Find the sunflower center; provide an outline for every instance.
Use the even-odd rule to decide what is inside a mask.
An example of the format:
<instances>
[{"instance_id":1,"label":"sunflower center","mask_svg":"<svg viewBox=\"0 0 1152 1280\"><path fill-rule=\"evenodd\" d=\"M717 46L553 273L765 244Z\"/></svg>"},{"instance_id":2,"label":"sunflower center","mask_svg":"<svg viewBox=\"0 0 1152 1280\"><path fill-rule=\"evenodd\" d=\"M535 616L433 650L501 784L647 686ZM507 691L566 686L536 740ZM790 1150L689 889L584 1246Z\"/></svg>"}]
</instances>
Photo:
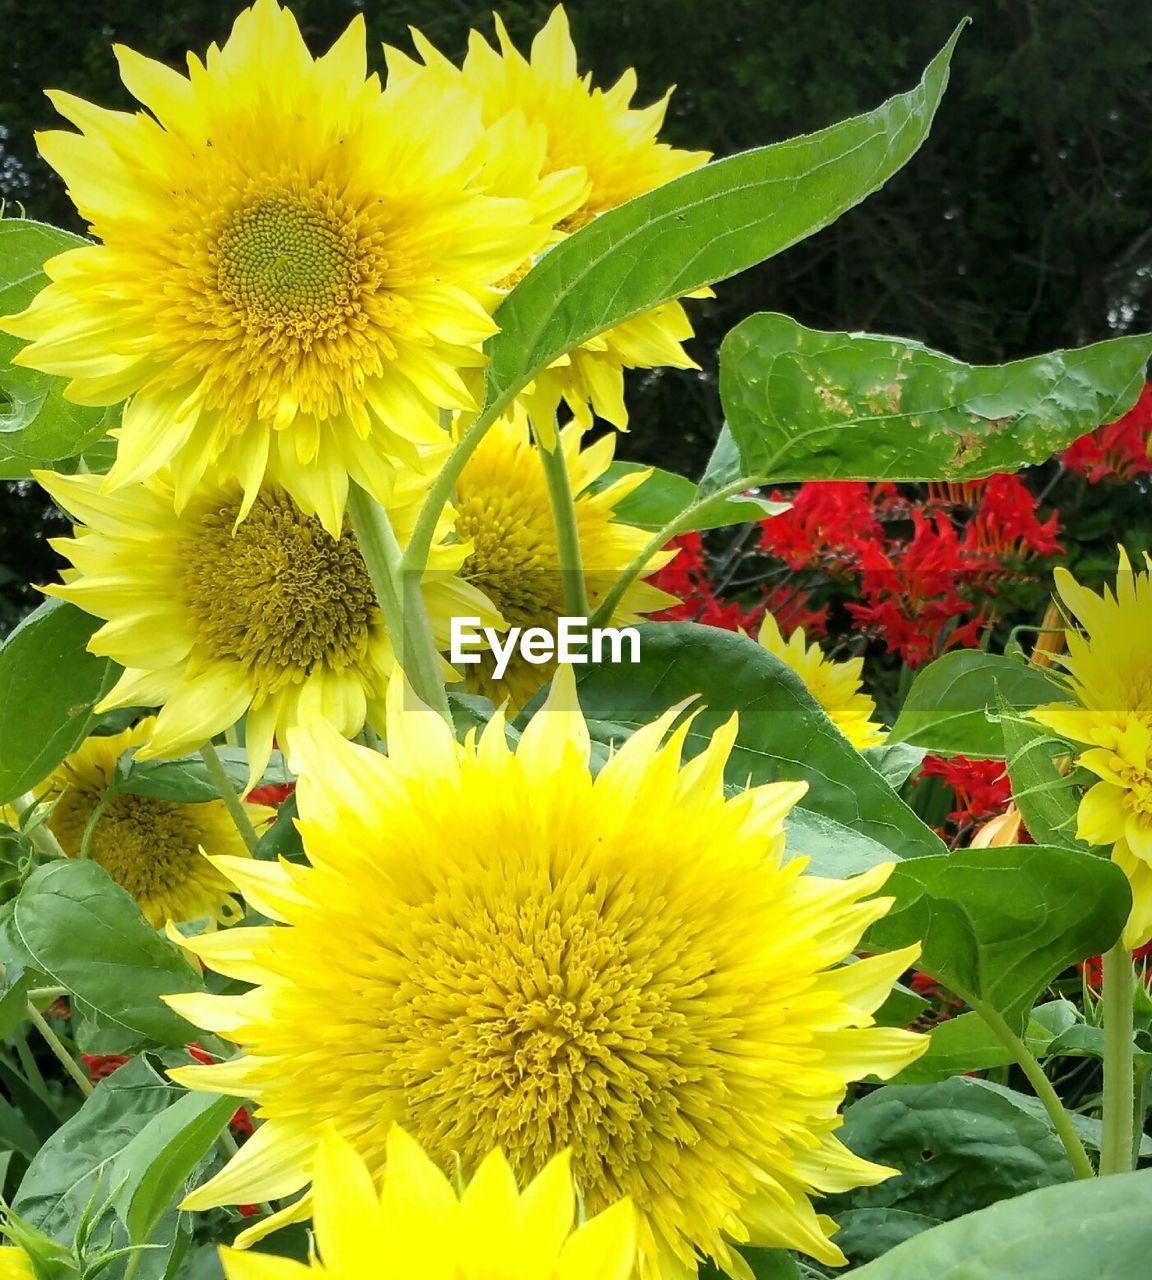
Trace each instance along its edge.
<instances>
[{"instance_id":1,"label":"sunflower center","mask_svg":"<svg viewBox=\"0 0 1152 1280\"><path fill-rule=\"evenodd\" d=\"M179 891L200 868L203 832L186 805L143 796L119 793L110 800L96 822L89 845L89 856L106 870L112 879L138 900L159 899ZM51 826L67 855L79 857L84 833L99 800L98 792L69 788L61 797L52 812Z\"/></svg>"},{"instance_id":2,"label":"sunflower center","mask_svg":"<svg viewBox=\"0 0 1152 1280\"><path fill-rule=\"evenodd\" d=\"M179 589L197 634L200 649L209 660L242 663L267 693L303 678L318 667L339 670L360 665L366 658L372 629L380 617L371 582L354 535L347 529L338 540L329 536L316 517L304 515L284 492L264 491L238 528L239 503L226 504L205 514L195 534L182 540L179 558Z\"/></svg>"},{"instance_id":3,"label":"sunflower center","mask_svg":"<svg viewBox=\"0 0 1152 1280\"><path fill-rule=\"evenodd\" d=\"M487 594L511 625L527 626L534 625L551 626L564 611L563 582L555 566L554 539L535 529L520 507L520 499L516 493L499 493L466 499L460 504L456 527L458 538L473 541L473 550L461 568L461 575Z\"/></svg>"},{"instance_id":4,"label":"sunflower center","mask_svg":"<svg viewBox=\"0 0 1152 1280\"><path fill-rule=\"evenodd\" d=\"M270 193L235 211L223 226L214 253L221 295L241 311L250 326L281 331L308 347L314 338L342 328L356 312L360 275L358 246L353 221L341 216L339 204L321 190L307 195Z\"/></svg>"},{"instance_id":5,"label":"sunflower center","mask_svg":"<svg viewBox=\"0 0 1152 1280\"><path fill-rule=\"evenodd\" d=\"M705 988L710 960L688 927L673 941L622 905L633 900L624 890L613 907L597 892L561 885L526 897L490 892L481 900L433 901L410 918L411 968L392 1005L396 1041L388 1046L389 1073L404 1097L404 1123L450 1168L455 1152L473 1169L490 1146L502 1147L523 1178L537 1173L557 1150L572 1148L576 1175L591 1205L633 1191L637 1168L652 1156L655 1144L681 1142L693 1134L691 1117L684 1115L685 1087L699 1078L715 1057L705 1024L694 1025L688 1014L691 1000Z\"/></svg>"}]
</instances>

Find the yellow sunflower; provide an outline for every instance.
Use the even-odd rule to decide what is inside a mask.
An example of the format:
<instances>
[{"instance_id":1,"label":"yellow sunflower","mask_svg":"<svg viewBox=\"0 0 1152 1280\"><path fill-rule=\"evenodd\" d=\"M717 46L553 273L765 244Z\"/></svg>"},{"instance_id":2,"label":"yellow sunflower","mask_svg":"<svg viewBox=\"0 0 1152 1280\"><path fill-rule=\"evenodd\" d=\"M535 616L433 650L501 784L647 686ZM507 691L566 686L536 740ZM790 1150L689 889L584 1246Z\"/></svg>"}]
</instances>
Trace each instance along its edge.
<instances>
[{"instance_id":1,"label":"yellow sunflower","mask_svg":"<svg viewBox=\"0 0 1152 1280\"><path fill-rule=\"evenodd\" d=\"M757 638L762 647L782 660L802 679L809 692L857 751L882 744L885 737L882 725L872 719L876 711L876 703L862 689L863 659L858 657L837 663L826 657L817 643L807 644L804 629L799 627L785 640L773 615L766 611Z\"/></svg>"},{"instance_id":2,"label":"yellow sunflower","mask_svg":"<svg viewBox=\"0 0 1152 1280\"><path fill-rule=\"evenodd\" d=\"M1122 729L1116 729L1111 747L1097 746L1084 751L1076 761L1100 779L1084 795L1078 810L1078 837L1096 845L1113 845L1112 859L1120 865L1129 879L1134 904L1123 937L1125 947L1134 949L1152 938L1152 719L1129 713Z\"/></svg>"},{"instance_id":3,"label":"yellow sunflower","mask_svg":"<svg viewBox=\"0 0 1152 1280\"><path fill-rule=\"evenodd\" d=\"M309 1274L334 1280L364 1280L365 1275L418 1276L425 1280L630 1280L636 1252L634 1211L626 1200L572 1229L577 1207L568 1155L556 1156L521 1193L512 1170L500 1151L489 1153L460 1195L414 1139L395 1125L388 1135L386 1168L377 1190L373 1173L351 1146L330 1129L322 1138L314 1171L315 1231L320 1260L313 1258L310 1272L292 1261L230 1249L220 1250L227 1280L301 1280Z\"/></svg>"},{"instance_id":4,"label":"yellow sunflower","mask_svg":"<svg viewBox=\"0 0 1152 1280\"><path fill-rule=\"evenodd\" d=\"M509 626L542 627L555 634L557 618L566 614L561 565L545 474L525 414L518 412L495 422L470 459L457 486L456 533L472 547L460 570L461 576L485 594ZM582 430L573 423L561 432L561 446L569 472L581 547L587 597L593 610L621 572L646 545L651 533L612 518L615 507L648 478L645 470L625 476L597 490L593 488L612 463L616 438L609 436L581 449ZM496 681L494 656L486 651L478 654L482 661L464 667L468 688L501 703L506 697L517 711L549 678L556 664L533 665L516 654L501 680ZM675 603L675 598L649 584L637 581L624 596L608 622L615 627L637 622L641 616ZM673 557L675 550L655 554L646 572L653 572Z\"/></svg>"},{"instance_id":5,"label":"yellow sunflower","mask_svg":"<svg viewBox=\"0 0 1152 1280\"><path fill-rule=\"evenodd\" d=\"M589 735L566 667L513 753L501 714L463 744L395 678L389 689L386 756L347 743L322 724L293 732L291 746L308 867L217 857L214 862L274 924L186 941L190 950L218 972L257 985L241 996L169 996L183 1017L244 1045L241 1057L172 1074L189 1087L255 1099L262 1124L229 1165L184 1201L192 1209L290 1196L308 1186L319 1133L331 1122L377 1172L386 1164L388 1131L402 1123L444 1172L475 1173L492 1146L502 1148L518 1180L532 1179L569 1148L576 1186L592 1214L628 1195L637 1209L640 1275L646 1280L692 1277L706 1255L734 1276L751 1277L733 1242L796 1248L833 1265L845 1261L810 1197L885 1180L893 1171L857 1159L834 1136L848 1081L899 1072L927 1046L920 1036L874 1025L873 1015L918 947L842 965L892 900L875 897L891 866L842 882L805 875L803 859L785 860L783 821L805 785L773 783L726 799L722 774L738 728L734 717L690 763L679 764L689 723L670 733L679 708L632 735L593 778ZM239 1244L311 1212L309 1193L244 1234Z\"/></svg>"},{"instance_id":6,"label":"yellow sunflower","mask_svg":"<svg viewBox=\"0 0 1152 1280\"><path fill-rule=\"evenodd\" d=\"M1 1246L0 1251L0 1280L34 1280L35 1274L29 1257L23 1249L11 1246Z\"/></svg>"},{"instance_id":7,"label":"yellow sunflower","mask_svg":"<svg viewBox=\"0 0 1152 1280\"><path fill-rule=\"evenodd\" d=\"M600 214L706 164L710 153L682 151L657 141L671 93L642 110L630 105L638 87L635 71L630 69L607 91L593 87L590 73L581 76L565 10L558 5L533 41L528 59L517 50L497 16L498 50L473 30L463 68L457 69L418 32L412 32L422 65L388 48L389 84L430 83L445 90L463 87L479 105L485 124L510 139L503 151L534 156L543 145L542 180L556 182L575 174L584 177L583 190L565 185L562 200L554 201L556 238L573 232ZM692 328L680 302L670 302L624 322L568 354L537 378L525 398L539 427L546 430L563 400L580 424L588 427L593 412L622 429L628 423L623 391L623 369L663 366L698 368L680 344L692 336ZM522 194L516 185L502 188L507 194ZM692 296L710 296L709 289Z\"/></svg>"},{"instance_id":8,"label":"yellow sunflower","mask_svg":"<svg viewBox=\"0 0 1152 1280\"><path fill-rule=\"evenodd\" d=\"M149 719L117 735L91 736L36 789L37 798L52 806L45 822L69 857L81 857L88 828L87 856L104 868L112 879L135 898L148 922L158 928L170 920L181 922L205 919L228 924L241 913L229 881L202 856L202 852L246 858L247 851L222 801L188 804L121 792L108 795L122 753L148 741L154 722ZM245 806L255 825L273 817L275 811L256 805Z\"/></svg>"},{"instance_id":9,"label":"yellow sunflower","mask_svg":"<svg viewBox=\"0 0 1152 1280\"><path fill-rule=\"evenodd\" d=\"M350 737L368 723L382 723L384 690L397 656L353 532L345 525L338 538L328 534L317 517L304 514L285 490L265 484L241 524L242 493L238 481L203 482L178 514L173 508L171 484L161 475L123 492L103 493L102 476L43 474L37 479L81 523L72 539L55 539L52 545L76 567L64 584L44 588L106 621L88 642L90 651L113 658L126 669L99 709L153 705L161 708L140 758L172 756L194 750L244 717L252 783L264 770L276 736L283 741L290 726L321 715ZM500 623L486 598L455 575L468 547L439 545L433 552L423 591L435 637L448 648L452 615L476 615ZM416 509L410 505L394 513L400 534Z\"/></svg>"},{"instance_id":10,"label":"yellow sunflower","mask_svg":"<svg viewBox=\"0 0 1152 1280\"><path fill-rule=\"evenodd\" d=\"M172 462L178 504L187 503L210 461L241 480L250 506L266 473L337 536L349 475L386 501L395 457L407 462L421 445L444 443L437 412L473 407L460 371L482 364L480 345L496 328L489 313L498 296L491 288L548 240L549 225L535 221L530 202L479 190L472 184L484 130L477 105L467 92L411 81L382 92L377 76L367 76L364 25L359 16L326 55L312 59L292 15L273 0L259 0L239 16L228 41L201 60L189 54L187 77L121 46L115 49L125 85L151 114L107 111L63 92L49 96L80 132L44 132L37 141L101 243L69 251L46 264L50 282L25 312L2 321L9 332L31 340L17 362L71 379L67 396L82 404L112 405L129 396L109 484L122 488Z\"/></svg>"},{"instance_id":11,"label":"yellow sunflower","mask_svg":"<svg viewBox=\"0 0 1152 1280\"><path fill-rule=\"evenodd\" d=\"M1078 836L1096 845L1112 845L1112 858L1126 872L1133 895L1133 909L1124 933L1124 944L1133 949L1152 938L1152 654L1148 638L1152 631L1152 559L1145 553L1146 571L1135 571L1123 547L1119 549L1115 590L1105 587L1099 594L1082 585L1063 567L1055 569L1056 587L1073 620L1065 631L1067 652L1052 659L1063 667L1073 703L1052 703L1032 710L1032 718L1061 736L1088 747L1076 760L1101 779L1083 796L1078 813Z\"/></svg>"}]
</instances>

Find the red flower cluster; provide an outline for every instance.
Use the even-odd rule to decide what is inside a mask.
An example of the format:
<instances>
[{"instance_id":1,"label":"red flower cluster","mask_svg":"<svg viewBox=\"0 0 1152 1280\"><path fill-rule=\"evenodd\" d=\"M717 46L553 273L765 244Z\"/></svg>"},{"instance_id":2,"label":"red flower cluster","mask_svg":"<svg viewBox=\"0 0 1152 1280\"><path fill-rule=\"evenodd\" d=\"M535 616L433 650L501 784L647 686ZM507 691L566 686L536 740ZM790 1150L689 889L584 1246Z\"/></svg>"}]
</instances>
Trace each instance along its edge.
<instances>
[{"instance_id":1,"label":"red flower cluster","mask_svg":"<svg viewBox=\"0 0 1152 1280\"><path fill-rule=\"evenodd\" d=\"M94 1084L108 1077L130 1060L128 1056L117 1054L108 1054L98 1055L82 1054L79 1059L87 1071L90 1079Z\"/></svg>"},{"instance_id":2,"label":"red flower cluster","mask_svg":"<svg viewBox=\"0 0 1152 1280\"><path fill-rule=\"evenodd\" d=\"M1095 956L1080 962L1079 968L1089 985L1099 991L1103 984L1103 956ZM1143 979L1147 985L1149 979L1146 965L1141 966L1141 962L1149 960L1152 956L1152 941L1132 952L1132 959L1137 968L1137 975L1143 974Z\"/></svg>"},{"instance_id":3,"label":"red flower cluster","mask_svg":"<svg viewBox=\"0 0 1152 1280\"><path fill-rule=\"evenodd\" d=\"M277 809L295 789L295 782L282 784L268 784L254 788L246 797L247 803L263 805Z\"/></svg>"},{"instance_id":4,"label":"red flower cluster","mask_svg":"<svg viewBox=\"0 0 1152 1280\"><path fill-rule=\"evenodd\" d=\"M917 780L926 777L940 777L952 791L956 807L948 814L949 820L959 828L975 826L1004 811L1011 798L1011 784L1004 761L972 759L959 755L948 758L928 754L924 760Z\"/></svg>"},{"instance_id":5,"label":"red flower cluster","mask_svg":"<svg viewBox=\"0 0 1152 1280\"><path fill-rule=\"evenodd\" d=\"M964 1002L950 994L933 977L919 970L913 970L909 984L912 990L928 1002L930 1006L920 1012L909 1028L926 1034L940 1023L951 1019L964 1008Z\"/></svg>"},{"instance_id":6,"label":"red flower cluster","mask_svg":"<svg viewBox=\"0 0 1152 1280\"><path fill-rule=\"evenodd\" d=\"M1107 478L1125 482L1140 474L1152 474L1152 385L1146 384L1134 406L1120 418L1078 439L1064 452L1063 461L1065 467L1086 477L1092 485Z\"/></svg>"}]
</instances>

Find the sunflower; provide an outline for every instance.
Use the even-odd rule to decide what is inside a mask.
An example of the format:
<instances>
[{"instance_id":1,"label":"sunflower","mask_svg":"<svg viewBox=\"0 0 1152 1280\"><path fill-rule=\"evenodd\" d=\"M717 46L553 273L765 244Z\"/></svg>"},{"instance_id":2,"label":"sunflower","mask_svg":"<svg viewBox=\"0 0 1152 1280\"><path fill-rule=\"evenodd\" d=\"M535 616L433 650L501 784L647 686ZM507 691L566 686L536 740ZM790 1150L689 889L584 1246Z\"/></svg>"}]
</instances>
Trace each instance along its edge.
<instances>
[{"instance_id":1,"label":"sunflower","mask_svg":"<svg viewBox=\"0 0 1152 1280\"><path fill-rule=\"evenodd\" d=\"M45 822L69 857L89 856L136 900L149 923L159 928L169 921L209 920L227 924L240 914L230 883L201 853L246 857L246 849L222 801L187 804L112 789L120 756L147 741L154 725L150 719L117 735L90 736L36 790L37 798L52 806ZM246 808L255 825L274 816L273 810L250 804Z\"/></svg>"},{"instance_id":2,"label":"sunflower","mask_svg":"<svg viewBox=\"0 0 1152 1280\"><path fill-rule=\"evenodd\" d=\"M22 1248L11 1246L0 1246L0 1280L35 1280L35 1272L28 1254Z\"/></svg>"},{"instance_id":3,"label":"sunflower","mask_svg":"<svg viewBox=\"0 0 1152 1280\"><path fill-rule=\"evenodd\" d=\"M184 1201L192 1209L289 1196L307 1186L318 1136L332 1122L377 1172L385 1164L390 1127L403 1124L443 1171L475 1172L492 1146L502 1148L518 1180L535 1177L568 1148L577 1189L593 1214L628 1196L637 1208L640 1274L647 1280L692 1277L703 1254L735 1276L751 1277L732 1242L797 1248L831 1264L845 1261L809 1197L882 1181L893 1171L857 1159L834 1136L848 1081L897 1073L927 1045L909 1032L875 1026L872 1014L919 951L917 946L841 966L892 899L875 898L890 864L843 883L804 875L803 859L785 860L783 821L805 785L772 783L726 799L722 773L738 728L734 717L688 765L679 764L690 721L670 734L679 707L632 735L593 778L589 735L566 667L512 752L501 713L463 744L395 678L389 689L386 756L347 743L323 724L293 732L291 746L308 867L226 858L212 860L274 924L186 942L214 970L257 985L241 996L170 996L169 1004L192 1022L243 1044L242 1057L172 1073L188 1087L253 1098L263 1122L232 1162ZM243 1243L310 1212L308 1194L240 1237Z\"/></svg>"},{"instance_id":4,"label":"sunflower","mask_svg":"<svg viewBox=\"0 0 1152 1280\"><path fill-rule=\"evenodd\" d=\"M1113 845L1112 857L1128 876L1133 898L1133 908L1124 932L1124 945L1131 950L1152 939L1152 719L1128 713L1124 726L1115 732L1111 747L1095 746L1083 752L1076 762L1100 779L1083 795L1078 812L1077 837L1096 845Z\"/></svg>"},{"instance_id":5,"label":"sunflower","mask_svg":"<svg viewBox=\"0 0 1152 1280\"><path fill-rule=\"evenodd\" d=\"M884 741L883 726L872 719L876 711L876 703L862 689L863 659L858 657L836 663L825 656L817 643L807 644L804 628L798 628L785 640L773 615L766 611L757 638L762 647L786 663L802 680L810 693L857 751L879 745Z\"/></svg>"},{"instance_id":6,"label":"sunflower","mask_svg":"<svg viewBox=\"0 0 1152 1280\"><path fill-rule=\"evenodd\" d=\"M630 106L637 89L636 72L629 68L609 90L593 87L590 73L581 76L565 10L558 5L533 41L528 59L517 50L498 16L496 20L498 50L473 30L463 68L457 69L418 32L412 32L422 64L388 48L389 84L430 83L445 91L463 88L479 105L486 127L501 131L509 141L501 151L535 156L542 145L541 180L554 183L578 174L584 178L582 191L565 185L566 202L555 201L554 236L559 239L585 225L600 214L704 165L710 153L679 150L657 140L671 93L645 109ZM630 319L576 349L541 374L524 397L538 426L546 430L563 400L581 425L590 426L593 411L619 428L627 427L628 416L623 393L623 369L660 367L699 368L680 346L693 332L681 303L672 301ZM505 194L522 194L517 186L505 186ZM691 296L712 296L709 289Z\"/></svg>"},{"instance_id":7,"label":"sunflower","mask_svg":"<svg viewBox=\"0 0 1152 1280\"><path fill-rule=\"evenodd\" d=\"M472 546L460 575L484 593L510 626L541 627L555 633L557 619L566 614L561 565L545 473L524 412L517 412L494 423L469 461L457 486L456 535ZM612 518L615 507L644 482L649 472L637 471L597 488L612 462L616 438L609 436L581 449L582 430L574 423L561 432L561 446L569 472L582 553L586 593L593 609L622 571L650 540L650 533ZM496 681L492 653L481 653L481 662L465 667L468 688L519 708L548 680L556 664L534 665L515 655L501 680ZM656 587L637 581L623 597L609 622L613 627L637 622L641 615L669 606L675 599ZM655 571L673 557L674 551L654 555L647 572Z\"/></svg>"},{"instance_id":8,"label":"sunflower","mask_svg":"<svg viewBox=\"0 0 1152 1280\"><path fill-rule=\"evenodd\" d=\"M624 1200L573 1230L576 1202L568 1156L556 1156L522 1193L508 1163L499 1151L488 1154L460 1195L414 1139L395 1125L387 1137L387 1161L378 1192L371 1171L349 1144L329 1129L321 1142L314 1171L315 1231L321 1264L312 1259L312 1273L338 1280L358 1280L381 1273L381 1261L387 1260L384 1274L420 1276L425 1280L489 1280L494 1276L533 1280L630 1280L635 1259L635 1227L632 1206ZM223 1248L221 1255L227 1280L301 1280L299 1263Z\"/></svg>"},{"instance_id":9,"label":"sunflower","mask_svg":"<svg viewBox=\"0 0 1152 1280\"><path fill-rule=\"evenodd\" d=\"M178 514L173 508L171 484L159 475L123 493L103 493L102 476L41 474L38 481L82 524L73 539L55 539L52 545L76 567L66 583L44 589L106 620L88 643L92 652L111 657L126 669L99 709L144 705L161 707L147 743L137 752L142 759L177 755L195 749L245 716L251 786L265 768L275 736L285 741L289 727L319 714L343 733L352 737L368 722L382 723L384 690L397 656L354 535L345 524L338 538L330 535L315 515L306 515L283 488L264 485L243 521L238 523L244 500L238 481L203 482ZM435 635L447 647L453 614L464 613L500 622L485 597L454 574L468 547L442 545L434 550L423 592ZM400 533L415 510L410 505L396 512Z\"/></svg>"},{"instance_id":10,"label":"sunflower","mask_svg":"<svg viewBox=\"0 0 1152 1280\"><path fill-rule=\"evenodd\" d=\"M187 503L210 462L242 480L247 509L267 474L338 536L349 475L386 501L395 461L446 441L437 412L474 407L461 372L481 364L480 344L497 329L489 314L499 295L491 288L548 240L550 226L535 219L531 202L479 190L472 184L485 134L477 105L467 92L411 81L382 91L377 76L366 76L364 23L358 16L327 54L313 61L292 15L273 0L259 0L240 15L226 44L211 47L204 62L189 54L187 77L121 46L116 49L124 84L151 114L107 111L63 92L50 95L60 113L81 131L41 133L38 144L101 243L71 250L45 265L50 282L24 313L3 320L8 332L32 340L16 361L70 379L67 396L80 404L112 405L129 396L109 484L122 488L172 463L178 504Z\"/></svg>"},{"instance_id":11,"label":"sunflower","mask_svg":"<svg viewBox=\"0 0 1152 1280\"><path fill-rule=\"evenodd\" d=\"M1031 711L1033 718L1062 737L1087 747L1076 760L1100 779L1085 793L1078 811L1078 837L1096 845L1112 845L1112 858L1126 872L1133 895L1133 908L1124 933L1124 944L1133 949L1152 938L1152 653L1147 640L1152 631L1152 559L1145 553L1146 571L1134 571L1124 548L1119 548L1116 589L1104 588L1099 594L1082 585L1064 568L1055 569L1056 588L1072 619L1065 632L1067 653L1053 658L1066 670L1065 684L1074 702L1046 704Z\"/></svg>"}]
</instances>

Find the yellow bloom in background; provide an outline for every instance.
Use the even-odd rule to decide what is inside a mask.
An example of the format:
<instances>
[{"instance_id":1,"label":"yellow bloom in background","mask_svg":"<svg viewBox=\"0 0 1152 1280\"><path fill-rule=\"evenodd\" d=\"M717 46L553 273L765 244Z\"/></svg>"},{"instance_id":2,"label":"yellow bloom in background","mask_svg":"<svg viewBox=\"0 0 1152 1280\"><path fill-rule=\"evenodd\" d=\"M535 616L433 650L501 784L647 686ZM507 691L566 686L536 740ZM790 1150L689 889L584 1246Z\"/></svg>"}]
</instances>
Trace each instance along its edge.
<instances>
[{"instance_id":1,"label":"yellow bloom in background","mask_svg":"<svg viewBox=\"0 0 1152 1280\"><path fill-rule=\"evenodd\" d=\"M600 214L706 164L710 153L679 150L657 140L671 93L645 109L630 106L638 85L634 70L627 70L609 90L593 87L590 73L581 76L565 10L559 5L533 41L528 59L517 50L497 16L498 49L473 30L462 69L457 69L417 32L412 34L423 65L389 48L389 83L430 83L445 89L462 86L478 101L485 124L518 141L508 149L534 155L543 140L542 178L547 181L575 173L585 176L582 198L572 200L554 224L558 237L575 231ZM680 345L693 334L681 303L670 302L620 324L569 354L539 376L525 398L538 425L546 432L561 401L565 401L579 424L589 426L593 412L622 429L629 421L623 393L623 369L663 366L698 368Z\"/></svg>"},{"instance_id":2,"label":"yellow bloom in background","mask_svg":"<svg viewBox=\"0 0 1152 1280\"><path fill-rule=\"evenodd\" d=\"M9 332L31 340L17 362L71 379L67 396L83 404L112 405L129 396L109 484L122 488L172 463L177 503L186 504L211 462L242 481L247 508L266 474L338 535L349 475L387 501L395 462L408 463L422 446L445 444L437 412L473 407L461 371L481 364L480 344L497 329L489 314L499 295L490 288L545 243L551 228L534 221L530 203L474 189L475 149L484 132L479 109L466 92L413 81L382 92L377 76L367 76L363 19L357 18L327 54L313 61L291 14L271 0L259 0L238 19L224 47L211 46L204 62L189 54L187 77L121 46L115 49L125 85L151 114L107 111L63 92L50 94L58 110L81 131L40 134L40 152L65 180L75 204L101 243L67 252L46 264L50 282L23 314L2 321Z\"/></svg>"},{"instance_id":3,"label":"yellow bloom in background","mask_svg":"<svg viewBox=\"0 0 1152 1280\"><path fill-rule=\"evenodd\" d=\"M722 774L738 728L734 717L691 762L680 764L689 723L671 732L679 707L633 734L592 777L589 739L569 668L560 670L547 702L510 750L502 715L463 743L396 678L389 689L386 756L347 743L323 725L295 731L290 744L308 866L215 858L256 910L281 923L185 941L209 967L256 986L241 996L169 996L182 1016L243 1045L242 1057L171 1073L189 1087L255 1099L262 1124L225 1169L186 1198L192 1209L290 1196L308 1185L319 1136L331 1122L377 1173L387 1162L389 1131L401 1123L445 1173L473 1174L496 1146L523 1183L569 1149L576 1188L593 1214L629 1196L637 1209L640 1275L647 1280L692 1277L703 1254L737 1277L751 1277L733 1242L793 1247L831 1264L845 1261L810 1197L885 1180L893 1171L857 1159L834 1136L848 1081L893 1075L918 1056L928 1041L902 1030L874 1026L873 1015L918 947L842 965L892 900L875 897L891 866L840 882L804 875L804 859L785 860L784 820L805 785L767 784L726 799ZM241 1244L311 1212L309 1194L241 1235Z\"/></svg>"},{"instance_id":4,"label":"yellow bloom in background","mask_svg":"<svg viewBox=\"0 0 1152 1280\"><path fill-rule=\"evenodd\" d=\"M34 1280L35 1274L30 1259L25 1251L21 1248L9 1246L0 1246L0 1280Z\"/></svg>"},{"instance_id":5,"label":"yellow bloom in background","mask_svg":"<svg viewBox=\"0 0 1152 1280\"><path fill-rule=\"evenodd\" d=\"M566 614L561 564L545 474L525 416L522 411L497 421L485 436L461 475L457 488L456 535L472 546L460 575L487 596L509 626L543 627L555 634L557 618ZM612 462L616 438L609 435L582 449L582 430L573 423L561 433L561 445L570 475L588 600L593 610L626 567L650 540L651 533L612 518L615 507L644 482L649 472L638 471L595 489ZM500 681L494 679L495 662L486 651L480 663L463 667L468 689L488 696L498 704L507 698L518 711L551 676L556 664L531 664L517 654ZM608 623L620 627L676 602L674 596L639 580L627 590ZM674 557L675 550L656 553L645 572L653 572Z\"/></svg>"},{"instance_id":6,"label":"yellow bloom in background","mask_svg":"<svg viewBox=\"0 0 1152 1280\"><path fill-rule=\"evenodd\" d=\"M87 856L104 868L112 879L135 898L148 922L157 928L169 921L184 922L206 919L227 924L242 914L229 882L202 853L246 858L247 851L222 801L190 804L119 792L107 797L121 754L148 741L154 722L149 719L120 734L88 737L36 790L37 798L52 807L45 822L69 857L81 857L85 833L99 808L88 843ZM245 806L255 826L274 816L274 811L254 804Z\"/></svg>"},{"instance_id":7,"label":"yellow bloom in background","mask_svg":"<svg viewBox=\"0 0 1152 1280\"><path fill-rule=\"evenodd\" d=\"M883 744L885 736L882 725L872 719L876 712L876 703L862 689L863 659L859 657L837 662L826 657L817 643L807 644L804 628L798 628L785 640L773 615L766 611L757 639L763 647L786 663L802 680L810 693L853 746L858 750Z\"/></svg>"},{"instance_id":8,"label":"yellow bloom in background","mask_svg":"<svg viewBox=\"0 0 1152 1280\"><path fill-rule=\"evenodd\" d=\"M397 657L355 537L346 525L337 539L325 531L317 517L304 514L284 490L265 485L239 526L242 496L238 482L203 482L178 515L173 507L171 485L161 476L122 492L104 494L100 476L38 473L38 481L80 524L73 539L55 539L52 545L76 567L65 583L44 589L106 620L89 642L90 651L113 658L126 669L99 709L153 705L161 708L141 759L191 752L247 715L245 739L253 782L265 769L275 736L285 741L288 728L320 715L349 737L369 722L382 723L384 691ZM434 547L424 593L435 637L448 647L452 615L472 614L499 621L485 598L455 574L468 547L460 544ZM397 531L403 535L417 508L412 503L395 512Z\"/></svg>"},{"instance_id":9,"label":"yellow bloom in background","mask_svg":"<svg viewBox=\"0 0 1152 1280\"><path fill-rule=\"evenodd\" d=\"M1126 872L1134 903L1122 940L1130 950L1152 939L1152 643L1152 559L1145 553L1145 571L1135 571L1123 547L1119 549L1116 586L1097 593L1077 582L1065 568L1055 569L1057 592L1078 625L1066 628L1067 653L1053 659L1067 671L1066 684L1075 702L1047 704L1030 712L1034 719L1057 734L1087 747L1075 760L1101 779L1086 792L1078 809L1078 837L1096 845L1112 845L1112 859Z\"/></svg>"},{"instance_id":10,"label":"yellow bloom in background","mask_svg":"<svg viewBox=\"0 0 1152 1280\"><path fill-rule=\"evenodd\" d=\"M312 1259L311 1274L339 1280L364 1280L366 1276L417 1277L424 1280L630 1280L636 1253L634 1211L624 1200L573 1229L577 1206L568 1156L556 1156L521 1193L514 1174L500 1151L489 1153L460 1195L413 1138L396 1126L388 1133L385 1171L377 1189L372 1171L348 1143L329 1130L321 1141L314 1170L315 1234L320 1260ZM230 1249L220 1250L227 1280L299 1280L308 1273L295 1261Z\"/></svg>"}]
</instances>

